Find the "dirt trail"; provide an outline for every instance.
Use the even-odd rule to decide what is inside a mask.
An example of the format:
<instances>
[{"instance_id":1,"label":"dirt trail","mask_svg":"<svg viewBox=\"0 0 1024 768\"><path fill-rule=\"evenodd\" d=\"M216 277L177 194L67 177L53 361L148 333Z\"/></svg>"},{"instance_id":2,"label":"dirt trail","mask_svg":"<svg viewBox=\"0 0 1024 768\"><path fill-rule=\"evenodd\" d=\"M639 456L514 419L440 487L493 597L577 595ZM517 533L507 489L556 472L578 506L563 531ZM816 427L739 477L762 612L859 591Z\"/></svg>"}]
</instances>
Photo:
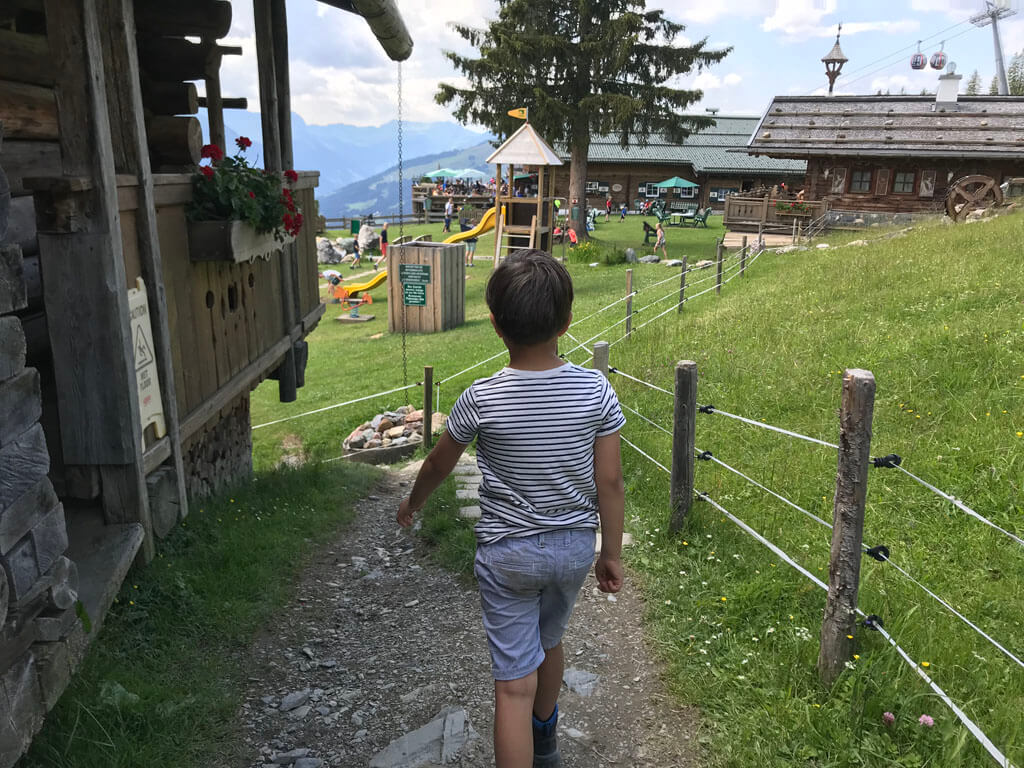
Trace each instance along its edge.
<instances>
[{"instance_id":1,"label":"dirt trail","mask_svg":"<svg viewBox=\"0 0 1024 768\"><path fill-rule=\"evenodd\" d=\"M452 765L477 768L493 765L490 732L493 710L489 659L475 589L433 563L428 546L393 523L396 508L414 476L408 471L389 473L371 496L357 503L357 518L320 551L298 582L292 601L243 658L249 682L238 718L239 743L217 764L252 767L293 764L296 768L363 767L393 740L428 723L446 706L463 707L480 737L463 748ZM599 676L589 697L562 688L559 737L565 768L697 766L696 714L675 706L665 692L641 629L642 603L630 584L612 601L598 592L592 574L583 590L564 641L568 666ZM294 750L292 758L281 758L280 753Z\"/></svg>"}]
</instances>

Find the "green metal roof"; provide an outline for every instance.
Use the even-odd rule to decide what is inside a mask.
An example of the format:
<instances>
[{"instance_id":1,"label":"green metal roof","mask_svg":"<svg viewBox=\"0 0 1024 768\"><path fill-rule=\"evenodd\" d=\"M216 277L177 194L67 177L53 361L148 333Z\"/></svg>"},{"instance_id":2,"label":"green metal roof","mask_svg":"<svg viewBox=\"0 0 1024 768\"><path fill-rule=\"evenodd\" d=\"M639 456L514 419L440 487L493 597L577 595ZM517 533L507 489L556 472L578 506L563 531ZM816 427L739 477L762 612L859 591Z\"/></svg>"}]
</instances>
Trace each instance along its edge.
<instances>
[{"instance_id":1,"label":"green metal roof","mask_svg":"<svg viewBox=\"0 0 1024 768\"><path fill-rule=\"evenodd\" d=\"M632 144L625 149L620 146L615 136L592 136L588 159L589 163L680 164L691 165L695 172L705 174L739 174L751 176L765 175L770 176L804 174L807 162L802 160L755 157L745 154L747 145L759 122L760 117L730 116L716 116L714 125L691 135L680 144L669 143L659 136L652 136L646 146ZM559 146L557 150L562 159L569 160L570 156L565 147Z\"/></svg>"}]
</instances>

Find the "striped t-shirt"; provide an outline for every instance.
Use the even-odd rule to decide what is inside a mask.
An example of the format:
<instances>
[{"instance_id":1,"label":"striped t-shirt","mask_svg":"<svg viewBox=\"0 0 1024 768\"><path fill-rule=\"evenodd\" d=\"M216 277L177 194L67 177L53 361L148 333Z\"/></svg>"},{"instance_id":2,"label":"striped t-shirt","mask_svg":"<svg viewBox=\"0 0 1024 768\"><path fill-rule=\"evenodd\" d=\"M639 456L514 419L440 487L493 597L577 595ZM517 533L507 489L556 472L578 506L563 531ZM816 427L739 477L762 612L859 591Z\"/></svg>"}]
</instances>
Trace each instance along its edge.
<instances>
[{"instance_id":1,"label":"striped t-shirt","mask_svg":"<svg viewBox=\"0 0 1024 768\"><path fill-rule=\"evenodd\" d=\"M481 517L475 528L477 540L487 545L507 536L520 537L560 528L596 528L598 524L597 495L594 472L594 438L612 435L626 423L616 396L607 379L598 371L568 363L554 369L535 371L506 368L490 378L478 380L460 395L448 418L447 429L453 440L466 445L477 437L477 462L483 477L479 488Z\"/></svg>"}]
</instances>

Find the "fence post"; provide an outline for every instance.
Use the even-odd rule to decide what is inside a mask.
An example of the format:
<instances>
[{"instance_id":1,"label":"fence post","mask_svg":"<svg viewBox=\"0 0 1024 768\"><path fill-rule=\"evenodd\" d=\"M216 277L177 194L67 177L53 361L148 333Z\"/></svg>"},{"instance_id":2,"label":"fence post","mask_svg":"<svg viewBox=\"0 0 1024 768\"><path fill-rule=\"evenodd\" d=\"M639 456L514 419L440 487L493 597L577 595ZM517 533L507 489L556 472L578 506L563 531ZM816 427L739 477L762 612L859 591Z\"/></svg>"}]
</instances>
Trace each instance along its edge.
<instances>
[{"instance_id":1,"label":"fence post","mask_svg":"<svg viewBox=\"0 0 1024 768\"><path fill-rule=\"evenodd\" d=\"M745 272L748 248L747 237L745 234L742 238L740 272L741 278L745 278Z\"/></svg>"},{"instance_id":2,"label":"fence post","mask_svg":"<svg viewBox=\"0 0 1024 768\"><path fill-rule=\"evenodd\" d=\"M869 466L875 380L871 371L850 368L844 372L840 418L840 433L829 574L829 587L820 636L820 648L817 666L819 678L824 685L831 687L852 655L862 551L863 526Z\"/></svg>"},{"instance_id":3,"label":"fence post","mask_svg":"<svg viewBox=\"0 0 1024 768\"><path fill-rule=\"evenodd\" d=\"M692 505L695 452L695 419L697 408L697 364L693 361L679 361L675 368L674 405L670 499L671 515L669 523L669 533L678 533L682 528Z\"/></svg>"},{"instance_id":4,"label":"fence post","mask_svg":"<svg viewBox=\"0 0 1024 768\"><path fill-rule=\"evenodd\" d=\"M633 291L633 270L631 268L626 270L626 294L628 298L626 300L626 310L625 333L627 338L631 338L632 322L632 314L633 300L631 295Z\"/></svg>"},{"instance_id":5,"label":"fence post","mask_svg":"<svg viewBox=\"0 0 1024 768\"><path fill-rule=\"evenodd\" d=\"M792 244L796 245L797 241L797 218L795 217L793 218L792 235Z\"/></svg>"},{"instance_id":6,"label":"fence post","mask_svg":"<svg viewBox=\"0 0 1024 768\"><path fill-rule=\"evenodd\" d=\"M717 244L716 251L717 266L716 289L716 294L720 294L721 292L723 267L723 246L724 240L720 239Z\"/></svg>"},{"instance_id":7,"label":"fence post","mask_svg":"<svg viewBox=\"0 0 1024 768\"><path fill-rule=\"evenodd\" d=\"M610 343L601 341L595 343L593 349L593 356L594 368L601 371L607 379L609 372L609 355Z\"/></svg>"},{"instance_id":8,"label":"fence post","mask_svg":"<svg viewBox=\"0 0 1024 768\"><path fill-rule=\"evenodd\" d=\"M677 310L680 314L683 310L683 307L685 300L686 277L688 269L688 257L684 255L680 281L679 302Z\"/></svg>"},{"instance_id":9,"label":"fence post","mask_svg":"<svg viewBox=\"0 0 1024 768\"><path fill-rule=\"evenodd\" d=\"M432 427L433 405L432 399L433 391L433 366L424 366L423 393L423 444L429 450L432 446Z\"/></svg>"}]
</instances>

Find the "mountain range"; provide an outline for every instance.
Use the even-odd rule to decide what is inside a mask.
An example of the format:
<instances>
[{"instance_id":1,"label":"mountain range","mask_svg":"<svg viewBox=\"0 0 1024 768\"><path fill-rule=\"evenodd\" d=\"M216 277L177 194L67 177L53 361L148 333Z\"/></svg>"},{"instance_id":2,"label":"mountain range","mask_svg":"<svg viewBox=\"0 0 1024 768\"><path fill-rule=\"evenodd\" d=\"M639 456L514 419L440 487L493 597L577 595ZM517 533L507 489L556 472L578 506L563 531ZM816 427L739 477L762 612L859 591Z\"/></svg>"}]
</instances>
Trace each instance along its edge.
<instances>
[{"instance_id":1,"label":"mountain range","mask_svg":"<svg viewBox=\"0 0 1024 768\"><path fill-rule=\"evenodd\" d=\"M322 198L354 183L397 167L397 121L392 121L379 126L356 126L337 124L320 126L307 124L298 114L292 113L292 125L295 168L299 170L319 170L321 174L318 196ZM403 153L405 158L417 158L405 162L406 168L412 170L411 163L424 158L478 145L487 139L485 135L448 122L405 122L403 126ZM233 148L235 137L245 136L253 140L253 146L245 153L251 163L262 166L261 119L258 113L238 110L225 113L225 131L229 150ZM201 110L199 117L206 127L206 110ZM324 213L329 216L340 214Z\"/></svg>"}]
</instances>

